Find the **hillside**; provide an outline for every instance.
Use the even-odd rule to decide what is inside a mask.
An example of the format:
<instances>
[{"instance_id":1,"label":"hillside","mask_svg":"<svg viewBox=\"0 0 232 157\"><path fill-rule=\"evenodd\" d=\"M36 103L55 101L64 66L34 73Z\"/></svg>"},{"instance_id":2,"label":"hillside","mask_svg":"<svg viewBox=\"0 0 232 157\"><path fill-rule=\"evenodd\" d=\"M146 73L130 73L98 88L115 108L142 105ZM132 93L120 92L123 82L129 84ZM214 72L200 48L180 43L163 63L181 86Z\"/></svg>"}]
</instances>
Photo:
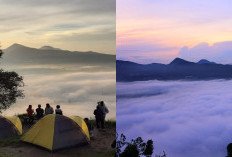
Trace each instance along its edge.
<instances>
[{"instance_id":1,"label":"hillside","mask_svg":"<svg viewBox=\"0 0 232 157\"><path fill-rule=\"evenodd\" d=\"M202 60L197 63L187 61L180 58L176 58L169 64L160 64L156 63L150 64L138 64L133 62L118 60L116 62L117 81L120 82L141 81L152 80L179 80L183 79L188 80L194 80L217 79L231 79L232 77L232 65L228 65L218 64L206 60Z\"/></svg>"},{"instance_id":2,"label":"hillside","mask_svg":"<svg viewBox=\"0 0 232 157\"><path fill-rule=\"evenodd\" d=\"M115 55L105 54L94 52L88 51L90 52L84 52L63 50L49 46L44 46L39 49L27 47L23 45L18 44L14 44L9 47L8 48L3 50L4 53L2 63L8 65L6 64L21 65L26 65L31 64L35 65L48 64L97 64L115 64Z\"/></svg>"}]
</instances>

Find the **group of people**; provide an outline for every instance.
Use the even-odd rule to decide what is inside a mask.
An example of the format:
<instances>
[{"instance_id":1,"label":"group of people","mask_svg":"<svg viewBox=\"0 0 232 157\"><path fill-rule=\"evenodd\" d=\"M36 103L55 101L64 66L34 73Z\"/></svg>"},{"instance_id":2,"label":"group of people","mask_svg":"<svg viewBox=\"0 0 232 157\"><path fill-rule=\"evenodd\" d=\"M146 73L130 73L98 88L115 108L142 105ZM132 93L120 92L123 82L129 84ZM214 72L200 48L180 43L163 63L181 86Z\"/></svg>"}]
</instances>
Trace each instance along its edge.
<instances>
[{"instance_id":1,"label":"group of people","mask_svg":"<svg viewBox=\"0 0 232 157\"><path fill-rule=\"evenodd\" d=\"M105 125L104 127L105 122L105 118L107 113L109 113L109 111L104 102L105 101L101 101L96 104L98 104L95 110L94 111L94 116L95 114L97 128L101 128L100 127L104 129Z\"/></svg>"},{"instance_id":2,"label":"group of people","mask_svg":"<svg viewBox=\"0 0 232 157\"><path fill-rule=\"evenodd\" d=\"M27 111L27 115L29 119L29 123L33 123L34 119L34 116L35 114L37 119L38 119L42 118L44 115L53 114L54 112L53 106L52 108L49 103L47 103L45 109L45 110L42 108L40 104L39 104L37 109L36 110L36 114L35 113L33 107L32 109L32 105L29 105L26 111ZM63 115L63 113L61 109L60 110L60 105L57 105L55 110L55 114L58 114Z\"/></svg>"},{"instance_id":3,"label":"group of people","mask_svg":"<svg viewBox=\"0 0 232 157\"><path fill-rule=\"evenodd\" d=\"M35 115L37 119L41 119L44 115L53 114L54 112L53 108L51 107L49 103L47 103L45 109L43 109L39 103L38 107L35 111L37 112L35 114L33 107L32 109L32 105L29 105L26 111L27 111L27 114L29 123L33 123L34 119L34 115ZM95 115L96 120L96 124L97 128L105 128L105 118L107 113L109 113L109 111L104 102L105 101L99 101L97 104L96 109L95 109L93 114ZM55 110L55 114L63 115L63 113L60 107L60 105L57 105ZM88 124L88 120L89 119L85 118L86 123Z\"/></svg>"}]
</instances>

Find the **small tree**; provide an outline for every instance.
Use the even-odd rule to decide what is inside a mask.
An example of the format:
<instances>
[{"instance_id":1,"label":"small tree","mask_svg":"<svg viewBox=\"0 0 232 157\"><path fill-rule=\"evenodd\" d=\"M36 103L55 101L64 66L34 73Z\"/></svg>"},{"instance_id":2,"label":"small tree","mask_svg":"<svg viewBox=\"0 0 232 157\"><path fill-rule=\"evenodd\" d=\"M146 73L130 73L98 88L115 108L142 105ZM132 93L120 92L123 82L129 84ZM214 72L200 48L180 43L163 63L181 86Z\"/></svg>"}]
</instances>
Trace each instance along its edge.
<instances>
[{"instance_id":1,"label":"small tree","mask_svg":"<svg viewBox=\"0 0 232 157\"><path fill-rule=\"evenodd\" d=\"M120 153L120 157L140 157L140 153L137 147L137 145L132 144L128 144L124 151L123 151L121 155Z\"/></svg>"},{"instance_id":2,"label":"small tree","mask_svg":"<svg viewBox=\"0 0 232 157\"><path fill-rule=\"evenodd\" d=\"M146 147L143 153L143 155L145 155L147 157L151 157L152 156L154 147L153 146L153 141L152 140L148 140L146 144Z\"/></svg>"},{"instance_id":3,"label":"small tree","mask_svg":"<svg viewBox=\"0 0 232 157\"><path fill-rule=\"evenodd\" d=\"M23 91L18 88L25 86L24 85L22 76L20 76L15 72L4 71L3 69L0 69L0 113L4 110L8 109L13 103L15 103L17 98L25 96L23 95ZM0 58L2 57L3 53L3 52L0 48Z\"/></svg>"},{"instance_id":4,"label":"small tree","mask_svg":"<svg viewBox=\"0 0 232 157\"><path fill-rule=\"evenodd\" d=\"M127 144L126 140L126 136L122 134L121 133L120 138L118 134L116 134L116 155L114 156L118 157L120 157L118 156L122 153L121 152L122 147L126 145Z\"/></svg>"},{"instance_id":5,"label":"small tree","mask_svg":"<svg viewBox=\"0 0 232 157\"><path fill-rule=\"evenodd\" d=\"M116 157L141 157L139 156L143 155L147 157L151 157L153 153L153 141L151 140L149 140L145 143L141 137L135 138L137 139L133 139L129 142L126 142L126 136L122 134L121 134L120 138L117 133L116 150ZM125 147L124 151L121 153L123 147Z\"/></svg>"},{"instance_id":6,"label":"small tree","mask_svg":"<svg viewBox=\"0 0 232 157\"><path fill-rule=\"evenodd\" d=\"M135 145L139 151L140 152L139 155L142 155L146 147L146 143L144 143L142 138L140 137L136 138L135 140L133 139L131 140L131 144Z\"/></svg>"},{"instance_id":7,"label":"small tree","mask_svg":"<svg viewBox=\"0 0 232 157\"><path fill-rule=\"evenodd\" d=\"M232 157L232 143L231 143L227 145L227 156L225 157Z\"/></svg>"}]
</instances>

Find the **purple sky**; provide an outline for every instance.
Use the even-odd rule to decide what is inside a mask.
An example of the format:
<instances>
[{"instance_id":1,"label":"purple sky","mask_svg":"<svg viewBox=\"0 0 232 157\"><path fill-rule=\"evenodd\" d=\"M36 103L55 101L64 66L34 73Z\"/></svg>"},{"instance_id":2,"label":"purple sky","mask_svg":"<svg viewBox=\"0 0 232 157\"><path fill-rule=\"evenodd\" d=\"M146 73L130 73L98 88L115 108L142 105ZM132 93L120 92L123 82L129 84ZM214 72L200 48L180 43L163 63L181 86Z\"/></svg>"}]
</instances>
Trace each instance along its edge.
<instances>
[{"instance_id":1,"label":"purple sky","mask_svg":"<svg viewBox=\"0 0 232 157\"><path fill-rule=\"evenodd\" d=\"M117 59L122 59L145 63L155 62L166 63L170 62L174 57L182 57L189 60L194 61L204 58L223 63L232 63L232 55L227 56L232 50L232 46L227 45L227 41L232 41L232 1L226 0L217 1L213 0L195 1L197 0L174 0L176 1L166 0L159 1L157 0L117 0ZM195 53L194 48L202 44L207 42L208 46L200 47L199 51ZM213 48L213 54L211 51Z\"/></svg>"}]
</instances>

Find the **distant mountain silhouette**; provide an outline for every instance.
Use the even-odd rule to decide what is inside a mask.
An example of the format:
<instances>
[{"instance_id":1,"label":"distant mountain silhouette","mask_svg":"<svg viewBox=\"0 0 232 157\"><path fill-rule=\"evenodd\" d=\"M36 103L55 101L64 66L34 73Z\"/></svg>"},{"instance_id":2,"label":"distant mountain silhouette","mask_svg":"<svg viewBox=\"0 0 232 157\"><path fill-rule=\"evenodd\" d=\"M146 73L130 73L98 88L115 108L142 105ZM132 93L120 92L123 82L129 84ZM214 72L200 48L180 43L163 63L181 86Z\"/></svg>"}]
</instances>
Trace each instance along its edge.
<instances>
[{"instance_id":1,"label":"distant mountain silhouette","mask_svg":"<svg viewBox=\"0 0 232 157\"><path fill-rule=\"evenodd\" d=\"M3 50L4 53L2 61L3 64L16 64L14 65L23 64L75 64L86 64L84 65L92 64L96 65L101 64L115 64L115 60L116 56L115 55L105 54L94 52L84 52L63 50L49 46L44 46L39 49L27 47L23 45L18 44L14 44L7 48L7 49Z\"/></svg>"},{"instance_id":2,"label":"distant mountain silhouette","mask_svg":"<svg viewBox=\"0 0 232 157\"><path fill-rule=\"evenodd\" d=\"M169 64L172 65L184 65L193 64L195 63L184 60L180 58L176 58Z\"/></svg>"},{"instance_id":3,"label":"distant mountain silhouette","mask_svg":"<svg viewBox=\"0 0 232 157\"><path fill-rule=\"evenodd\" d=\"M60 50L62 49L51 47L53 46L44 46L39 49L44 50Z\"/></svg>"},{"instance_id":4,"label":"distant mountain silhouette","mask_svg":"<svg viewBox=\"0 0 232 157\"><path fill-rule=\"evenodd\" d=\"M190 62L179 58L175 58L170 64L159 64L155 63L151 64L138 64L133 62L127 61L117 60L116 63L117 81L122 82L136 81L157 80L182 80L180 79L189 80L195 80L216 79L231 79L232 77L232 65L227 65L212 63L213 62L208 63L209 61L207 63L203 60L206 63L202 63L202 61L199 63Z\"/></svg>"},{"instance_id":5,"label":"distant mountain silhouette","mask_svg":"<svg viewBox=\"0 0 232 157\"><path fill-rule=\"evenodd\" d=\"M215 62L211 62L205 59L202 59L196 63L201 64L217 64Z\"/></svg>"}]
</instances>

